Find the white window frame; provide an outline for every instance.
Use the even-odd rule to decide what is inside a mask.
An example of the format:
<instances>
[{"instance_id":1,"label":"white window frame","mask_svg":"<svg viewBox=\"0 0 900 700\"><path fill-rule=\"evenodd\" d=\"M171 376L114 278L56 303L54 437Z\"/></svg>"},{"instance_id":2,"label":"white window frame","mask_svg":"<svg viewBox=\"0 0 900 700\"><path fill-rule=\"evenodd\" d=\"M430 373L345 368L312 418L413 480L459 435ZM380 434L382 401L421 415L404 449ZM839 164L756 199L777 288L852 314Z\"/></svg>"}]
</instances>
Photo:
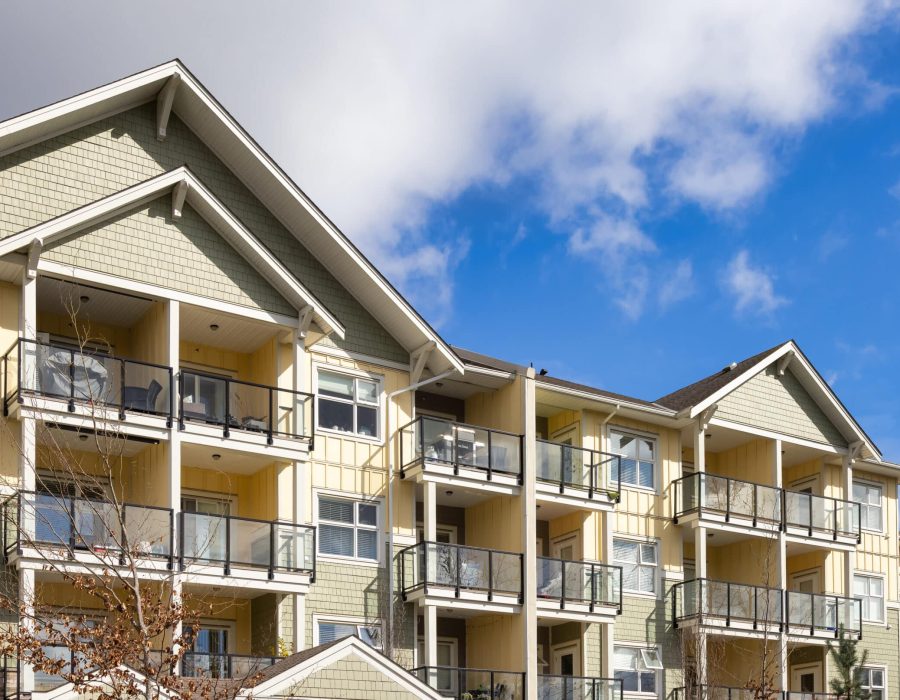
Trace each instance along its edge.
<instances>
[{"instance_id":1,"label":"white window frame","mask_svg":"<svg viewBox=\"0 0 900 700\"><path fill-rule=\"evenodd\" d=\"M878 529L870 528L863 525L862 511L875 507L867 503L860 503L861 509L861 527L862 531L880 534L884 534L886 523L884 503L884 494L885 492L884 485L878 482L862 479L853 479L852 486L854 487L858 485L870 489L877 489L879 492L879 504L881 527Z\"/></svg>"},{"instance_id":2,"label":"white window frame","mask_svg":"<svg viewBox=\"0 0 900 700\"><path fill-rule=\"evenodd\" d=\"M320 644L319 635L319 627L320 623L328 623L342 625L352 625L357 627L356 634L362 638L359 632L359 627L372 628L377 628L382 642L381 647L371 647L380 651L383 649L384 631L384 626L383 621L379 620L374 622L368 621L364 618L355 616L347 616L327 614L316 614L313 614L313 646L317 646Z\"/></svg>"},{"instance_id":3,"label":"white window frame","mask_svg":"<svg viewBox=\"0 0 900 700\"><path fill-rule=\"evenodd\" d=\"M652 592L627 589L625 587L624 576L622 583L622 591L623 595L642 597L658 598L661 588L660 543L658 539L652 538L637 538L633 536L625 535L614 533L613 538L612 565L621 566L628 564L633 562L624 562L615 559L615 541L619 540L639 545L648 545L654 547L656 562L654 566L654 572L653 581L654 589ZM647 564L641 564L639 561L639 566L650 566Z\"/></svg>"},{"instance_id":4,"label":"white window frame","mask_svg":"<svg viewBox=\"0 0 900 700\"><path fill-rule=\"evenodd\" d=\"M459 667L459 660L458 639L454 637L448 637L438 636L436 639L438 645L445 644L450 647L450 667ZM416 641L416 655L417 659L416 666L425 666L425 657L424 652L420 655L419 650L420 643L424 648L425 642L425 636L418 635ZM439 689L439 692L450 692L454 694L457 692L458 674L451 674L451 687L448 689Z\"/></svg>"},{"instance_id":5,"label":"white window frame","mask_svg":"<svg viewBox=\"0 0 900 700\"><path fill-rule=\"evenodd\" d=\"M662 662L662 655L659 645L650 645L634 642L616 642L613 646L613 676L615 676L615 655L616 649L628 649L636 652L636 659L639 665L643 666L643 652L653 650L656 654L658 659ZM644 667L643 670L638 670L637 673L653 673L655 677L655 684L656 690L652 692L640 691L633 691L625 690L623 694L630 697L651 698L658 698L662 689L661 680L662 671L658 669L653 669Z\"/></svg>"},{"instance_id":6,"label":"white window frame","mask_svg":"<svg viewBox=\"0 0 900 700\"><path fill-rule=\"evenodd\" d=\"M321 538L317 534L316 555L317 559L323 561L346 562L354 562L362 565L379 566L383 558L384 537L383 532L383 499L353 493L321 489L313 489L313 501L314 513L313 524L318 528L320 524L319 511L319 501L320 497L346 501L354 503L354 525L324 520L324 524L339 527L352 528L354 533L354 551L356 551L357 542L356 533L358 529L376 532L376 545L377 559L372 559L346 556L320 552ZM376 526L358 526L358 510L356 505L360 503L376 506Z\"/></svg>"},{"instance_id":7,"label":"white window frame","mask_svg":"<svg viewBox=\"0 0 900 700\"><path fill-rule=\"evenodd\" d=\"M653 487L647 487L636 484L630 484L620 480L621 489L626 489L658 494L660 487L660 472L659 435L619 425L608 425L605 433L606 452L615 455L619 454L612 446L612 433L618 433L641 439L650 440L654 443L653 478ZM616 486L609 477L610 486ZM611 471L608 472L611 478Z\"/></svg>"},{"instance_id":8,"label":"white window frame","mask_svg":"<svg viewBox=\"0 0 900 700\"><path fill-rule=\"evenodd\" d=\"M325 363L313 363L313 392L315 399L315 431L332 435L375 443L383 444L383 428L382 424L384 413L384 376L358 370L336 366ZM349 432L323 427L319 423L322 414L320 410L319 378L320 372L328 372L354 379L354 399L350 401L336 397L323 397L329 401L333 401L353 406L354 431ZM376 409L376 435L370 436L358 433L356 423L357 405ZM375 403L359 402L357 395L356 381L360 379L376 383L377 398Z\"/></svg>"},{"instance_id":9,"label":"white window frame","mask_svg":"<svg viewBox=\"0 0 900 700\"><path fill-rule=\"evenodd\" d=\"M861 671L871 672L872 671L880 671L882 674L882 679L883 685L880 687L874 687L875 690L881 691L881 697L885 700L889 697L888 692L888 671L887 667L879 665L867 665L858 669ZM863 685L863 687L871 692L874 686L868 685Z\"/></svg>"},{"instance_id":10,"label":"white window frame","mask_svg":"<svg viewBox=\"0 0 900 700\"><path fill-rule=\"evenodd\" d=\"M866 606L863 605L861 617L861 622L871 624L886 625L887 617L887 580L884 574L857 571L853 571L854 583L853 587L855 590L855 582L856 578L863 578L869 580L878 579L882 585L881 610L882 615L881 619L870 619L865 617L865 612ZM851 597L856 597L852 590ZM874 596L867 595L867 599Z\"/></svg>"}]
</instances>

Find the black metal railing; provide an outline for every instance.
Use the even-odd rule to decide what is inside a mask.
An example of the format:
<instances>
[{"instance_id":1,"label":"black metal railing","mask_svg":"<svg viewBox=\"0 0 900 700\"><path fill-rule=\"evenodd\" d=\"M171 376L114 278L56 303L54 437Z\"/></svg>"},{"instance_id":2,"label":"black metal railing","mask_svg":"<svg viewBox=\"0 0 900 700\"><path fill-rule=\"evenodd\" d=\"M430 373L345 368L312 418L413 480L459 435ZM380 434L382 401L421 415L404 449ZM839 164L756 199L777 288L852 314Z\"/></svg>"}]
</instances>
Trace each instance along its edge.
<instances>
[{"instance_id":1,"label":"black metal railing","mask_svg":"<svg viewBox=\"0 0 900 700\"><path fill-rule=\"evenodd\" d=\"M307 439L312 440L315 422L315 402L312 394L182 369L178 374L179 395L178 410L179 426L183 429L186 421L193 421L222 427L224 437L229 437L232 430L240 430L265 434L270 445L275 436Z\"/></svg>"},{"instance_id":2,"label":"black metal railing","mask_svg":"<svg viewBox=\"0 0 900 700\"><path fill-rule=\"evenodd\" d=\"M849 634L862 638L862 599L829 594L821 594L792 591L786 591L785 620L787 629L799 627L808 628L810 636L820 633L831 634L838 639L841 627Z\"/></svg>"},{"instance_id":3,"label":"black metal railing","mask_svg":"<svg viewBox=\"0 0 900 700\"><path fill-rule=\"evenodd\" d=\"M543 674L538 676L538 700L622 700L624 693L622 679Z\"/></svg>"},{"instance_id":4,"label":"black metal railing","mask_svg":"<svg viewBox=\"0 0 900 700\"><path fill-rule=\"evenodd\" d=\"M838 536L861 538L860 503L793 491L707 473L694 473L674 481L675 499L675 521L687 514L695 512L710 512L724 516L726 522L734 518L751 520L754 527L759 523L773 524L785 531L788 527L805 529L810 537L817 534L837 540Z\"/></svg>"},{"instance_id":5,"label":"black metal railing","mask_svg":"<svg viewBox=\"0 0 900 700\"><path fill-rule=\"evenodd\" d=\"M424 416L420 416L400 429L400 458L401 478L405 477L405 471L417 463L439 462L452 466L454 474L459 474L460 469L473 469L485 472L488 480L496 473L516 476L522 484L523 462L522 436L506 432Z\"/></svg>"},{"instance_id":6,"label":"black metal railing","mask_svg":"<svg viewBox=\"0 0 900 700\"><path fill-rule=\"evenodd\" d=\"M683 687L675 688L673 692L673 700L756 700L757 696L753 690L738 687L716 686L705 685L689 688ZM825 692L797 691L788 691L778 690L769 695L772 700L840 700L837 695Z\"/></svg>"},{"instance_id":7,"label":"black metal railing","mask_svg":"<svg viewBox=\"0 0 900 700\"><path fill-rule=\"evenodd\" d=\"M561 494L567 487L585 491L590 499L597 493L604 493L618 502L621 491L621 456L569 445L538 439L536 443L536 478L540 481L557 485Z\"/></svg>"},{"instance_id":8,"label":"black metal railing","mask_svg":"<svg viewBox=\"0 0 900 700\"><path fill-rule=\"evenodd\" d=\"M525 672L499 671L484 669L443 666L420 666L409 671L422 681L443 695L458 700L523 700L525 696Z\"/></svg>"},{"instance_id":9,"label":"black metal railing","mask_svg":"<svg viewBox=\"0 0 900 700\"><path fill-rule=\"evenodd\" d=\"M399 558L401 589L404 598L411 592L420 589L427 595L429 587L453 588L457 598L463 590L487 593L490 600L495 594L514 595L523 600L523 554L452 544L429 542L421 542L400 551Z\"/></svg>"},{"instance_id":10,"label":"black metal railing","mask_svg":"<svg viewBox=\"0 0 900 700\"><path fill-rule=\"evenodd\" d=\"M703 621L720 621L729 627L733 622L752 623L755 629L758 625L778 625L781 630L784 621L783 610L783 593L781 589L706 579L695 579L677 583L672 587L672 619L675 626L684 619L699 618Z\"/></svg>"},{"instance_id":11,"label":"black metal railing","mask_svg":"<svg viewBox=\"0 0 900 700\"><path fill-rule=\"evenodd\" d=\"M37 396L65 401L69 411L74 412L78 403L118 410L121 420L129 413L140 413L166 417L170 422L173 414L173 370L163 365L115 356L71 345L19 338L2 358L2 390L4 415L8 415L11 403L25 395Z\"/></svg>"},{"instance_id":12,"label":"black metal railing","mask_svg":"<svg viewBox=\"0 0 900 700\"><path fill-rule=\"evenodd\" d=\"M537 561L536 585L538 599L549 599L559 601L560 609L564 609L567 603L588 604L593 612L595 605L616 606L618 614L622 612L622 567L586 561L572 561L538 556Z\"/></svg>"},{"instance_id":13,"label":"black metal railing","mask_svg":"<svg viewBox=\"0 0 900 700\"><path fill-rule=\"evenodd\" d=\"M220 679L234 679L247 680L251 679L265 669L279 661L281 657L267 656L259 656L225 653L214 653L186 652L183 656L181 662L181 675L185 677L196 677Z\"/></svg>"},{"instance_id":14,"label":"black metal railing","mask_svg":"<svg viewBox=\"0 0 900 700\"><path fill-rule=\"evenodd\" d=\"M262 520L225 515L185 512L179 512L179 561L182 568L187 564L197 563L222 566L225 575L230 575L232 567L243 568L266 569L270 579L279 571L310 573L314 580L316 564L316 527L285 522Z\"/></svg>"},{"instance_id":15,"label":"black metal railing","mask_svg":"<svg viewBox=\"0 0 900 700\"><path fill-rule=\"evenodd\" d=\"M23 551L23 547L33 547L51 550L63 550L69 558L81 551L121 558L128 552L134 557L167 559L171 567L173 560L173 510L168 508L122 503L116 504L108 501L43 493L21 491L8 497L0 504L2 535L5 556Z\"/></svg>"},{"instance_id":16,"label":"black metal railing","mask_svg":"<svg viewBox=\"0 0 900 700\"><path fill-rule=\"evenodd\" d=\"M18 697L21 692L21 663L16 657L5 655L0 658L0 696L6 700L11 700Z\"/></svg>"}]
</instances>

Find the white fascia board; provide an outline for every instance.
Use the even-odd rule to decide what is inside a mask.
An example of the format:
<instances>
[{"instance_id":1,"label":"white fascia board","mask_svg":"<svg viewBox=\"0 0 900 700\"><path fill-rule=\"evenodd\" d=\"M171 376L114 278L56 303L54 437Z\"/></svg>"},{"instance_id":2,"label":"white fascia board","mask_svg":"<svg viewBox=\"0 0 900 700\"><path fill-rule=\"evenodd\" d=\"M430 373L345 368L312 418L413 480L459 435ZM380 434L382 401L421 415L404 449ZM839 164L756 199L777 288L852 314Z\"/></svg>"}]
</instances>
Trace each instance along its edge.
<instances>
[{"instance_id":1,"label":"white fascia board","mask_svg":"<svg viewBox=\"0 0 900 700\"><path fill-rule=\"evenodd\" d=\"M662 417L676 419L678 417L675 411L663 407L651 406L622 399L610 397L602 394L542 382L536 377L536 384L538 388L551 392L559 393L607 405L614 406Z\"/></svg>"},{"instance_id":2,"label":"white fascia board","mask_svg":"<svg viewBox=\"0 0 900 700\"><path fill-rule=\"evenodd\" d=\"M186 167L182 166L45 222L0 241L0 258L27 246L36 241L46 245L155 199L182 183L188 186L187 202L206 220L265 278L299 310L309 306L313 308L316 320L326 333L333 332L343 338L346 333L341 323L294 277Z\"/></svg>"}]
</instances>

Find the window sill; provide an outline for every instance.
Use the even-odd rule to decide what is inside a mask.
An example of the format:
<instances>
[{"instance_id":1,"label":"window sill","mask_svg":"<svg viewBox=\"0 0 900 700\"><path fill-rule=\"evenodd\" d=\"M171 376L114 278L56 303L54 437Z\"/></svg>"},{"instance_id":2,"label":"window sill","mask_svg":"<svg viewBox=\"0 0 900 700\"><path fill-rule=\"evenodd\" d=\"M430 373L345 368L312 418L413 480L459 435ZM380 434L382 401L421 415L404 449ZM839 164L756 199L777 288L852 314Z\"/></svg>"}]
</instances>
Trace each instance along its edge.
<instances>
[{"instance_id":1,"label":"window sill","mask_svg":"<svg viewBox=\"0 0 900 700\"><path fill-rule=\"evenodd\" d=\"M331 436L374 444L383 445L384 441L378 436L371 436L350 432L320 427L316 427L315 432Z\"/></svg>"}]
</instances>

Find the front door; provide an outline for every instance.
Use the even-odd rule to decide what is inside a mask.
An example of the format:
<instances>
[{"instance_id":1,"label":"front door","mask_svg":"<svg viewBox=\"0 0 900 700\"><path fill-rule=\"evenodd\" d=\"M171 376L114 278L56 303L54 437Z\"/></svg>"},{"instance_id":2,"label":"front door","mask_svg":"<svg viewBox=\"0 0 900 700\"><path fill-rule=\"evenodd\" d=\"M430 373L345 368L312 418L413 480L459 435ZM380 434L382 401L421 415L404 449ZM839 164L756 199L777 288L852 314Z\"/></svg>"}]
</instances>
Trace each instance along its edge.
<instances>
[{"instance_id":1,"label":"front door","mask_svg":"<svg viewBox=\"0 0 900 700\"><path fill-rule=\"evenodd\" d=\"M791 673L791 687L792 693L799 693L799 700L814 700L814 693L819 692L822 686L822 669L820 664L814 665L806 665L792 668Z\"/></svg>"}]
</instances>

